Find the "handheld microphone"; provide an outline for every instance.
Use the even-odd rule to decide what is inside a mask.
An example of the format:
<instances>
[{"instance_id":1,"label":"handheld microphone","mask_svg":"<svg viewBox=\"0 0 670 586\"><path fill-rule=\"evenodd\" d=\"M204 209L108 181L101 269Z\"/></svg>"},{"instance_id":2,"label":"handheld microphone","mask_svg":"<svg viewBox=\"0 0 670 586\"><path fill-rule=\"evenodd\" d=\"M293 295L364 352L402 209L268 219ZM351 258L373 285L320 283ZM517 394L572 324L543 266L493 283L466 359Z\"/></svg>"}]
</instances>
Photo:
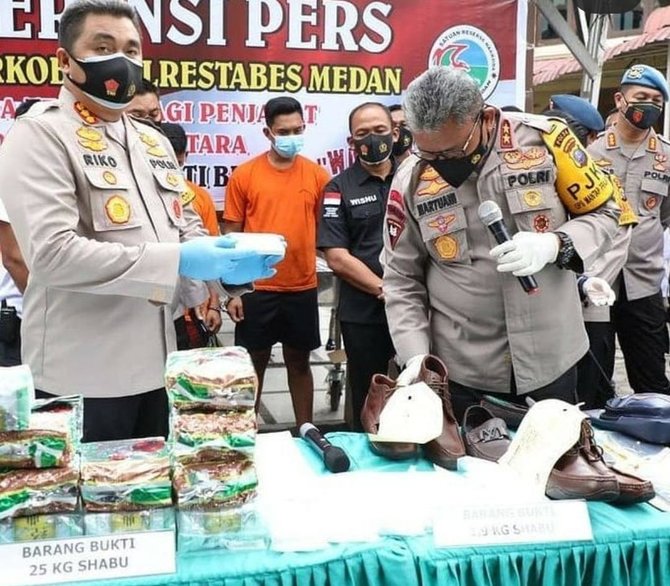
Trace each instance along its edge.
<instances>
[{"instance_id":1,"label":"handheld microphone","mask_svg":"<svg viewBox=\"0 0 670 586\"><path fill-rule=\"evenodd\" d=\"M479 219L489 228L497 243L501 244L512 239L504 222L502 212L498 204L490 200L486 200L479 205L478 212ZM538 293L539 289L536 279L531 275L517 277L527 295Z\"/></svg>"},{"instance_id":2,"label":"handheld microphone","mask_svg":"<svg viewBox=\"0 0 670 586\"><path fill-rule=\"evenodd\" d=\"M322 457L325 465L328 470L334 473L344 472L350 469L350 461L347 455L341 448L334 446L325 438L317 427L310 423L304 423L299 430L300 436L307 441L312 448Z\"/></svg>"}]
</instances>

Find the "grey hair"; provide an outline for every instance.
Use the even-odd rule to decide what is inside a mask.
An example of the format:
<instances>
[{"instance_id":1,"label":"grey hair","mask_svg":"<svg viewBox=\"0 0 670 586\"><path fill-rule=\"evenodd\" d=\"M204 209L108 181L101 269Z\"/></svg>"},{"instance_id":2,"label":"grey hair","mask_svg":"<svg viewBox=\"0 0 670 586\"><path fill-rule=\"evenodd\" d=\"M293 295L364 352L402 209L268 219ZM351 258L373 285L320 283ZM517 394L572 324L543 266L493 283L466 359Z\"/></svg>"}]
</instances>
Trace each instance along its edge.
<instances>
[{"instance_id":1,"label":"grey hair","mask_svg":"<svg viewBox=\"0 0 670 586\"><path fill-rule=\"evenodd\" d=\"M101 15L108 15L119 18L127 18L131 20L141 37L140 21L136 10L124 0L78 0L68 5L60 18L58 34L59 45L71 53L74 45L81 33L82 26L86 17L90 14Z\"/></svg>"},{"instance_id":2,"label":"grey hair","mask_svg":"<svg viewBox=\"0 0 670 586\"><path fill-rule=\"evenodd\" d=\"M484 108L484 101L476 81L468 74L462 70L441 66L433 66L411 82L407 89L403 103L407 123L412 131L425 132L434 132L438 130L449 120L461 125L473 119Z\"/></svg>"}]
</instances>

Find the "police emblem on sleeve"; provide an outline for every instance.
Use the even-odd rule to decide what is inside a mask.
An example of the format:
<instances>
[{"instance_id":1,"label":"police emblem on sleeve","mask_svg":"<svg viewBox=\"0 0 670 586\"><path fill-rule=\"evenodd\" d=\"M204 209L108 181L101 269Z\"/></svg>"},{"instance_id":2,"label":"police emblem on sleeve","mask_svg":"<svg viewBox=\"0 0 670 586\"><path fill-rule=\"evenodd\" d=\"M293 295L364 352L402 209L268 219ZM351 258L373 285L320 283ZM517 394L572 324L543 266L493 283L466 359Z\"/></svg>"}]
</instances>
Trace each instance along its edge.
<instances>
[{"instance_id":1,"label":"police emblem on sleeve","mask_svg":"<svg viewBox=\"0 0 670 586\"><path fill-rule=\"evenodd\" d=\"M550 225L550 221L548 216L544 214L539 214L534 218L533 223L534 228L536 232L541 233L548 232Z\"/></svg>"},{"instance_id":2,"label":"police emblem on sleeve","mask_svg":"<svg viewBox=\"0 0 670 586\"><path fill-rule=\"evenodd\" d=\"M129 221L131 213L131 209L130 205L126 199L119 195L114 195L109 198L105 204L105 208L106 214L112 223L117 224L124 224Z\"/></svg>"}]
</instances>

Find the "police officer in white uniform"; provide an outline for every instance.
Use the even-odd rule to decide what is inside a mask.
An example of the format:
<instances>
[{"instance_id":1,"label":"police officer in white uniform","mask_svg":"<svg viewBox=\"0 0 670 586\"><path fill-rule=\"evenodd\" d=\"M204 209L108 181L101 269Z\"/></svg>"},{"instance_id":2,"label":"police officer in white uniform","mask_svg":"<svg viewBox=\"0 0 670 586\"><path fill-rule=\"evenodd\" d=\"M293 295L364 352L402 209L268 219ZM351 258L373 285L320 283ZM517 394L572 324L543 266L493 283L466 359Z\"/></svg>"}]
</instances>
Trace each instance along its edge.
<instances>
[{"instance_id":1,"label":"police officer in white uniform","mask_svg":"<svg viewBox=\"0 0 670 586\"><path fill-rule=\"evenodd\" d=\"M123 111L143 77L140 24L134 8L118 0L81 0L70 3L60 18L57 58L65 81L58 99L37 104L14 124L0 150L0 184L13 186L2 197L31 276L25 292L22 331L23 360L32 370L36 388L53 395L77 393L85 396L84 421L86 441L162 435L167 432L167 406L162 377L167 353L175 348L171 305L176 298L179 276L201 280L221 279L228 285L240 285L274 274L271 265L279 259L237 250L230 237L207 237L194 210L181 204L184 180L168 140L155 128L124 116ZM204 298L190 300L200 304Z\"/></svg>"},{"instance_id":2,"label":"police officer in white uniform","mask_svg":"<svg viewBox=\"0 0 670 586\"><path fill-rule=\"evenodd\" d=\"M427 353L437 354L449 368L449 387L456 417L461 418L467 406L478 401L484 393L492 393L523 404L525 394L537 399L552 397L575 402L575 365L588 349L574 273L588 267L618 231L619 206L614 202L611 179L598 169L563 122L538 116L503 112L484 103L475 81L464 72L435 66L410 83L403 106L415 143L415 157L407 160L397 172L388 201L383 259L383 283L389 327L397 353L407 370L418 369ZM485 199L496 202L514 239L499 246L478 216L478 208ZM523 290L515 276L535 276L540 291L530 296Z\"/></svg>"}]
</instances>

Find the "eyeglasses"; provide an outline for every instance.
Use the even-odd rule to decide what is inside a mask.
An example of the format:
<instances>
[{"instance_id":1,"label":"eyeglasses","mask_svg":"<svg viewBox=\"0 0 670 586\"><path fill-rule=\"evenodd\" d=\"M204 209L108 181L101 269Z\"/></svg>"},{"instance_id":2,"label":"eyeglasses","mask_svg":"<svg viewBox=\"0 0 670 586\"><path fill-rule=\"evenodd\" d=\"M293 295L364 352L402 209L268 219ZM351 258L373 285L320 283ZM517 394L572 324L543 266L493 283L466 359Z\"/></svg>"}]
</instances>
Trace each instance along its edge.
<instances>
[{"instance_id":1,"label":"eyeglasses","mask_svg":"<svg viewBox=\"0 0 670 586\"><path fill-rule=\"evenodd\" d=\"M477 127L482 118L482 113L480 112L475 120L467 138L464 144L461 148L454 148L436 152L421 150L415 144L412 149L412 153L421 159L427 161L431 161L465 157L469 146L474 136Z\"/></svg>"}]
</instances>

